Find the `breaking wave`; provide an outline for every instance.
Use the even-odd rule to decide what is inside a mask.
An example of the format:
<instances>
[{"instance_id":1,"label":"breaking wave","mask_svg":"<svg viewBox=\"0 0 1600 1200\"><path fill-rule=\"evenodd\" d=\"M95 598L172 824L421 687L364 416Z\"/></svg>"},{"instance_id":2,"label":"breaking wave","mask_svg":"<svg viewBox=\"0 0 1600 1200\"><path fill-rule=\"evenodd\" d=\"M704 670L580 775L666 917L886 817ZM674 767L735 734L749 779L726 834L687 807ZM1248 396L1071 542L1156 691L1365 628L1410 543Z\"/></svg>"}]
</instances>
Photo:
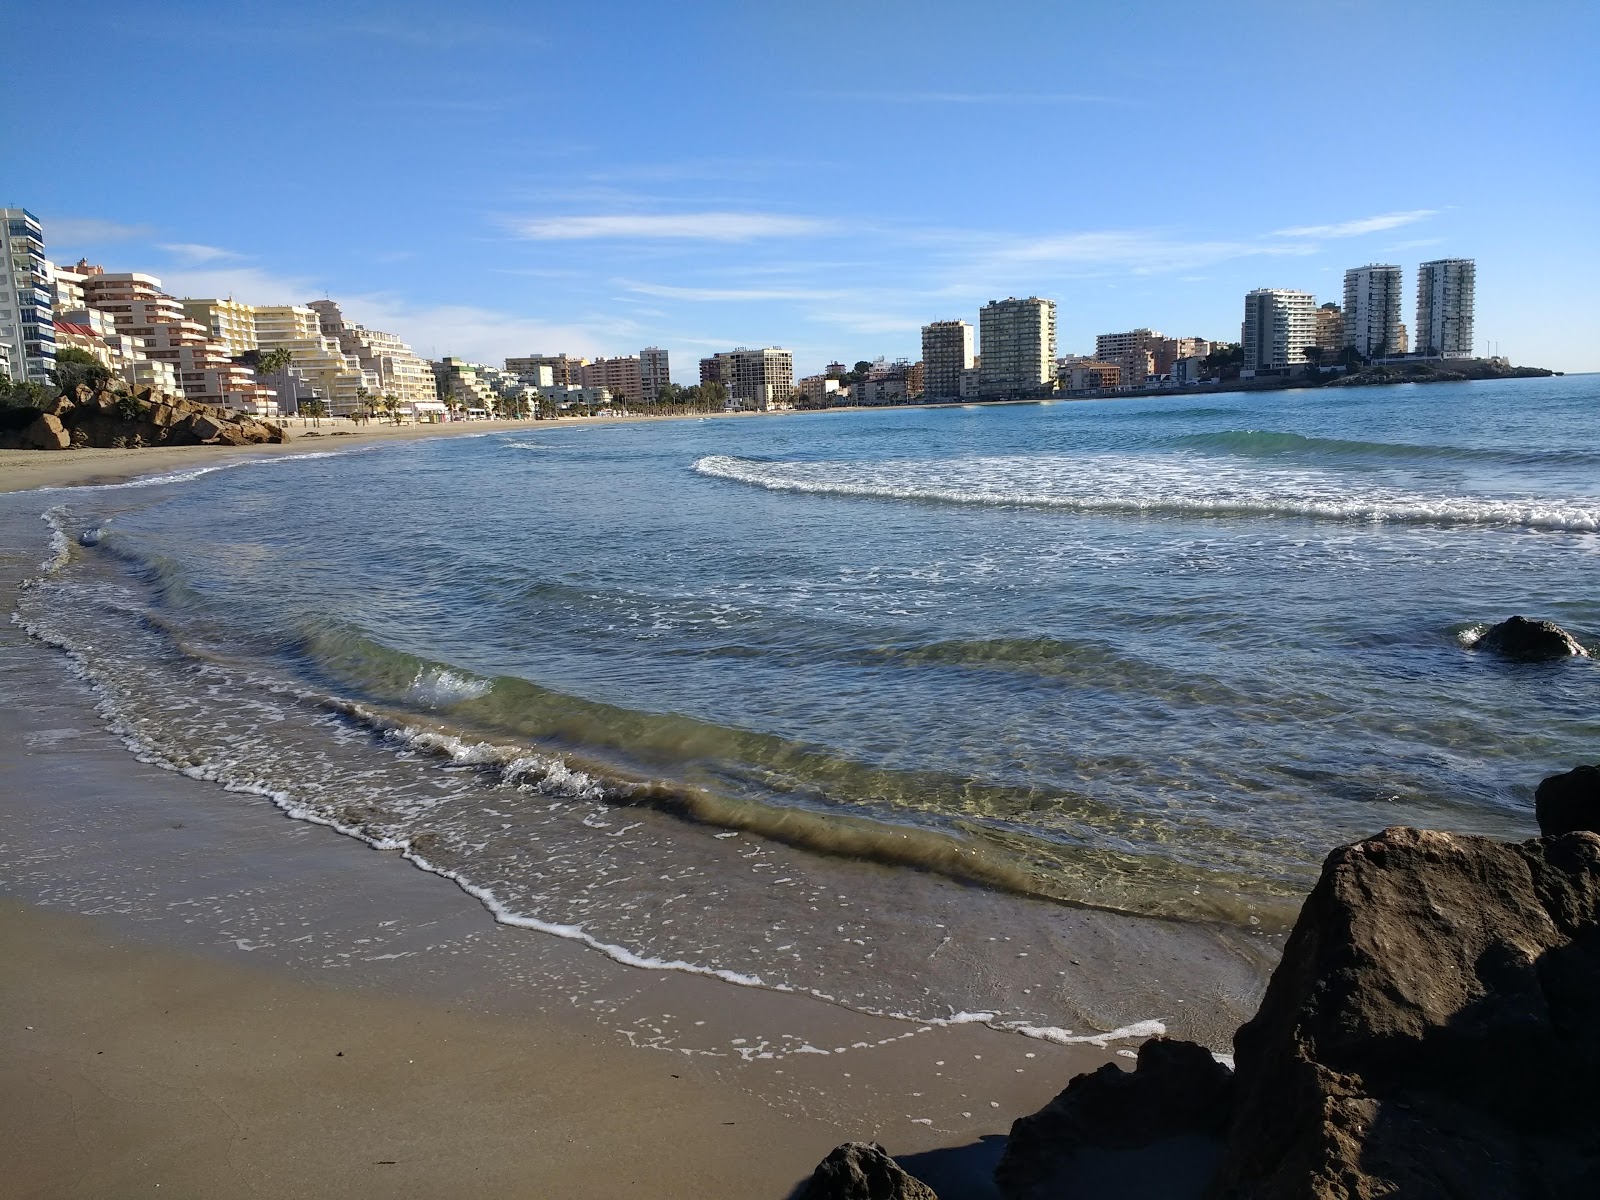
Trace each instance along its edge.
<instances>
[{"instance_id":1,"label":"breaking wave","mask_svg":"<svg viewBox=\"0 0 1600 1200\"><path fill-rule=\"evenodd\" d=\"M1132 456L1107 454L1076 457L1048 455L876 462L826 461L765 461L718 454L698 459L692 469L702 475L780 492L940 503L1060 509L1073 512L1188 517L1270 517L1352 522L1482 526L1577 532L1600 531L1600 497L1575 500L1534 497L1504 498L1463 495L1428 495L1352 481L1347 477L1311 468L1297 470L1232 464L1177 455Z\"/></svg>"}]
</instances>

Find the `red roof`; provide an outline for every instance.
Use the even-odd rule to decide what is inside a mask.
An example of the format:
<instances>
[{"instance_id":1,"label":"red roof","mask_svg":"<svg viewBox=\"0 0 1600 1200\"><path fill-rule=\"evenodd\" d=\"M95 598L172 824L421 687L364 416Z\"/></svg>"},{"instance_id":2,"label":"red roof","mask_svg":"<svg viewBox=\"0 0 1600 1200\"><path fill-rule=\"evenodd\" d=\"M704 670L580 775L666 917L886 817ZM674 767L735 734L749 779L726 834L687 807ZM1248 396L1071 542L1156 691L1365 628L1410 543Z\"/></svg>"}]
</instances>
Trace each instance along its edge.
<instances>
[{"instance_id":1,"label":"red roof","mask_svg":"<svg viewBox=\"0 0 1600 1200\"><path fill-rule=\"evenodd\" d=\"M54 321L55 330L72 335L90 338L99 337L91 327L80 324L61 321Z\"/></svg>"}]
</instances>

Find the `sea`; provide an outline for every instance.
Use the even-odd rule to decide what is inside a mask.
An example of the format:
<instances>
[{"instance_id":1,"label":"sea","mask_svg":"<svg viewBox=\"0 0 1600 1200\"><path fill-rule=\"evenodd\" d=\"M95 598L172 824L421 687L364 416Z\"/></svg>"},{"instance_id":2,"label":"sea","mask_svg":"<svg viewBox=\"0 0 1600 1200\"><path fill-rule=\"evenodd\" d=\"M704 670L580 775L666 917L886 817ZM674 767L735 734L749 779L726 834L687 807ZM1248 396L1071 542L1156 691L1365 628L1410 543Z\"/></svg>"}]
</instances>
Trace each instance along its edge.
<instances>
[{"instance_id":1,"label":"sea","mask_svg":"<svg viewBox=\"0 0 1600 1200\"><path fill-rule=\"evenodd\" d=\"M1323 859L1333 847L1398 823L1513 839L1533 835L1532 792L1541 776L1595 759L1600 743L1600 661L1511 664L1474 647L1485 627L1514 613L1555 620L1600 651L1600 375L1510 381L585 424L485 425L483 434L378 445L307 440L302 453L232 461L118 485L0 496L0 516L49 534L50 547L13 618L91 686L102 717L137 756L357 839L461 886L502 922L573 940L637 968L699 973L922 1022L975 1020L1060 1042L1166 1027L1218 1040L1252 1005Z\"/></svg>"}]
</instances>

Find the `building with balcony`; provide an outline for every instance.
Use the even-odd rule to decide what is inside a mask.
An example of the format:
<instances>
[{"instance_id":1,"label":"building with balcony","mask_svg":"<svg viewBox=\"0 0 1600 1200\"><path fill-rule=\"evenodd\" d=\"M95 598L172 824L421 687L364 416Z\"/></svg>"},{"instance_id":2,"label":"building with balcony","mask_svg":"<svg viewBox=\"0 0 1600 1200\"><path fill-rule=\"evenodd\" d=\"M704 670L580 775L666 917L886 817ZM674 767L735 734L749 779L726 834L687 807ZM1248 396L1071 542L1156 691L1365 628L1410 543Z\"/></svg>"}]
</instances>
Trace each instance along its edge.
<instances>
[{"instance_id":1,"label":"building with balcony","mask_svg":"<svg viewBox=\"0 0 1600 1200\"><path fill-rule=\"evenodd\" d=\"M1159 376L1170 376L1179 360L1187 358L1203 358L1211 352L1210 340L1196 337L1159 337L1151 348L1153 373Z\"/></svg>"},{"instance_id":2,"label":"building with balcony","mask_svg":"<svg viewBox=\"0 0 1600 1200\"><path fill-rule=\"evenodd\" d=\"M1331 361L1344 347L1344 323L1342 310L1338 304L1328 302L1320 306L1315 312L1315 346L1324 351L1324 357Z\"/></svg>"},{"instance_id":3,"label":"building with balcony","mask_svg":"<svg viewBox=\"0 0 1600 1200\"><path fill-rule=\"evenodd\" d=\"M826 375L804 377L798 381L798 389L803 400L810 406L825 406L842 398L840 380Z\"/></svg>"},{"instance_id":4,"label":"building with balcony","mask_svg":"<svg viewBox=\"0 0 1600 1200\"><path fill-rule=\"evenodd\" d=\"M1157 348L1168 340L1159 332L1144 327L1130 331L1097 335L1094 361L1119 364L1122 384L1141 388L1152 373L1160 373L1157 368Z\"/></svg>"},{"instance_id":5,"label":"building with balcony","mask_svg":"<svg viewBox=\"0 0 1600 1200\"><path fill-rule=\"evenodd\" d=\"M212 341L218 344L227 357L236 358L258 347L255 323L255 306L230 299L195 299L185 298L180 302L186 316L206 328Z\"/></svg>"},{"instance_id":6,"label":"building with balcony","mask_svg":"<svg viewBox=\"0 0 1600 1200\"><path fill-rule=\"evenodd\" d=\"M343 351L337 338L323 335L320 317L316 311L305 305L255 305L253 311L257 348L264 351L279 349L285 350L313 393L326 404L330 416L358 416L365 411L364 396L376 400L383 395L381 381L376 370L364 370L357 356Z\"/></svg>"},{"instance_id":7,"label":"building with balcony","mask_svg":"<svg viewBox=\"0 0 1600 1200\"><path fill-rule=\"evenodd\" d=\"M1104 390L1118 388L1122 383L1122 366L1120 362L1100 360L1096 358L1075 359L1063 368L1060 381L1065 390L1076 391Z\"/></svg>"},{"instance_id":8,"label":"building with balcony","mask_svg":"<svg viewBox=\"0 0 1600 1200\"><path fill-rule=\"evenodd\" d=\"M605 388L615 400L636 405L643 402L643 387L641 359L636 356L600 358L581 365L579 382L582 386L592 388Z\"/></svg>"},{"instance_id":9,"label":"building with balcony","mask_svg":"<svg viewBox=\"0 0 1600 1200\"><path fill-rule=\"evenodd\" d=\"M1342 312L1344 325L1344 345L1364 358L1384 357L1400 353L1400 332L1402 272L1399 266L1374 264L1347 270L1344 277L1344 299Z\"/></svg>"},{"instance_id":10,"label":"building with balcony","mask_svg":"<svg viewBox=\"0 0 1600 1200\"><path fill-rule=\"evenodd\" d=\"M562 353L555 355L533 355L504 359L504 368L508 373L519 376L535 374L540 366L549 367L553 384L561 386L581 386L581 370L588 360L582 357L571 356Z\"/></svg>"},{"instance_id":11,"label":"building with balcony","mask_svg":"<svg viewBox=\"0 0 1600 1200\"><path fill-rule=\"evenodd\" d=\"M662 389L670 383L670 368L668 351L658 347L645 347L639 354L642 399L644 403L654 403L658 401Z\"/></svg>"},{"instance_id":12,"label":"building with balcony","mask_svg":"<svg viewBox=\"0 0 1600 1200\"><path fill-rule=\"evenodd\" d=\"M322 337L336 339L340 350L346 357L355 357L362 371L376 376L379 395L396 397L401 410L420 420L442 416L445 410L437 395L436 380L430 364L415 354L410 346L394 334L372 329L346 319L337 303L320 299L305 306L316 314Z\"/></svg>"},{"instance_id":13,"label":"building with balcony","mask_svg":"<svg viewBox=\"0 0 1600 1200\"><path fill-rule=\"evenodd\" d=\"M974 366L975 331L971 324L960 320L933 321L921 329L922 360L924 371L922 393L929 401L947 401L961 398L961 374Z\"/></svg>"},{"instance_id":14,"label":"building with balcony","mask_svg":"<svg viewBox=\"0 0 1600 1200\"><path fill-rule=\"evenodd\" d=\"M1263 372L1284 372L1297 367L1303 368L1306 362L1305 349L1316 344L1315 298L1309 293L1290 289L1261 288L1250 291L1245 298L1245 313L1241 328L1242 360L1240 377L1250 377Z\"/></svg>"},{"instance_id":15,"label":"building with balcony","mask_svg":"<svg viewBox=\"0 0 1600 1200\"><path fill-rule=\"evenodd\" d=\"M984 399L1024 398L1048 392L1054 387L1057 331L1056 306L1053 300L1031 297L991 301L979 313L980 387Z\"/></svg>"},{"instance_id":16,"label":"building with balcony","mask_svg":"<svg viewBox=\"0 0 1600 1200\"><path fill-rule=\"evenodd\" d=\"M1418 268L1415 339L1418 354L1450 358L1470 358L1474 354L1475 260L1455 258L1422 262Z\"/></svg>"},{"instance_id":17,"label":"building with balcony","mask_svg":"<svg viewBox=\"0 0 1600 1200\"><path fill-rule=\"evenodd\" d=\"M775 405L786 405L791 402L794 388L792 352L779 348L748 349L740 348L727 352L721 352L700 361L701 384L720 383L727 389L729 404L762 412Z\"/></svg>"},{"instance_id":18,"label":"building with balcony","mask_svg":"<svg viewBox=\"0 0 1600 1200\"><path fill-rule=\"evenodd\" d=\"M55 364L55 316L51 283L42 226L36 217L25 208L0 208L0 340L7 344L10 373L17 379L50 385Z\"/></svg>"}]
</instances>

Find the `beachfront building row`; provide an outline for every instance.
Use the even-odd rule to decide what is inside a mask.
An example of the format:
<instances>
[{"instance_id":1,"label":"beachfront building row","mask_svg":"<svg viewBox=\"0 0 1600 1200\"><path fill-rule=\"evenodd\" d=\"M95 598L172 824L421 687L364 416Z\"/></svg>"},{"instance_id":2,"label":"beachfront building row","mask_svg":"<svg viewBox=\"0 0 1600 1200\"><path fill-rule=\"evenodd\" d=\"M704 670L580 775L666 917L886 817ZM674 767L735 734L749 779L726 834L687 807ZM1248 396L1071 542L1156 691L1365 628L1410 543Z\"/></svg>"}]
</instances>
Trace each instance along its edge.
<instances>
[{"instance_id":1,"label":"beachfront building row","mask_svg":"<svg viewBox=\"0 0 1600 1200\"><path fill-rule=\"evenodd\" d=\"M599 358L592 361L563 353L554 355L535 354L504 359L505 371L538 388L570 388L605 389L609 397L630 404L653 404L658 400L663 387L670 382L669 352L659 347L646 347L636 355ZM570 402L567 394L563 392L563 402Z\"/></svg>"},{"instance_id":2,"label":"beachfront building row","mask_svg":"<svg viewBox=\"0 0 1600 1200\"><path fill-rule=\"evenodd\" d=\"M922 328L922 398L933 401L1022 398L1043 394L1055 387L1057 330L1055 301L1036 297L993 300L979 310L976 355L974 349L972 325L960 320L934 321Z\"/></svg>"},{"instance_id":3,"label":"beachfront building row","mask_svg":"<svg viewBox=\"0 0 1600 1200\"><path fill-rule=\"evenodd\" d=\"M751 349L741 347L699 360L700 385L719 384L725 387L729 403L738 407L762 411L789 405L794 393L793 359L790 351L775 347Z\"/></svg>"}]
</instances>

